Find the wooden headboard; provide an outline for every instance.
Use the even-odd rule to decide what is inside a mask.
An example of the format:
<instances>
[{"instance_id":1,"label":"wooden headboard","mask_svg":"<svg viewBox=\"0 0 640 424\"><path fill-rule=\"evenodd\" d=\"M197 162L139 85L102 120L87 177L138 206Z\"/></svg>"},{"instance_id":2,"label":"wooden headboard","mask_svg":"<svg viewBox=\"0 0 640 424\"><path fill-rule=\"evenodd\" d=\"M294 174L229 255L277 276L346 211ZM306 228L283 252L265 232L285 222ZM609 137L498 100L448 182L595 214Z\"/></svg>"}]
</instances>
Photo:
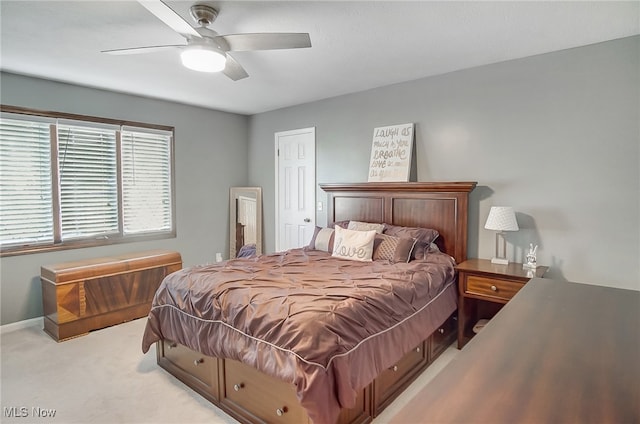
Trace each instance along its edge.
<instances>
[{"instance_id":1,"label":"wooden headboard","mask_svg":"<svg viewBox=\"0 0 640 424\"><path fill-rule=\"evenodd\" d=\"M440 233L437 243L440 249L454 257L458 264L467 259L468 194L476 187L477 182L416 182L402 183L391 182L387 183L344 183L320 184L321 188L328 193L328 222L348 220L383 223L403 226L432 228Z\"/></svg>"}]
</instances>

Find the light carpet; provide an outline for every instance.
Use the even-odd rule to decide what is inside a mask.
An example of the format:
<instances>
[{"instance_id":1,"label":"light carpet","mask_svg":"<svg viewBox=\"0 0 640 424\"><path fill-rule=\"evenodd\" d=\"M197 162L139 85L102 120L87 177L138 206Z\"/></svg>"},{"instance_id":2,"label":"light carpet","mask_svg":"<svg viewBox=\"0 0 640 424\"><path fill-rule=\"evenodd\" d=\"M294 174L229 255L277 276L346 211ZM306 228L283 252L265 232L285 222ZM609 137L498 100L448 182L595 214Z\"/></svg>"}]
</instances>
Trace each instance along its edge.
<instances>
[{"instance_id":1,"label":"light carpet","mask_svg":"<svg viewBox=\"0 0 640 424\"><path fill-rule=\"evenodd\" d=\"M142 354L141 341L146 318L91 332L85 336L58 343L43 332L41 323L2 333L0 341L1 368L0 393L2 412L1 423L106 423L188 423L227 424L238 422L191 390L156 364L155 346L146 354ZM456 355L457 349L452 345L399 397L372 423L379 424L385 423L396 413Z\"/></svg>"}]
</instances>

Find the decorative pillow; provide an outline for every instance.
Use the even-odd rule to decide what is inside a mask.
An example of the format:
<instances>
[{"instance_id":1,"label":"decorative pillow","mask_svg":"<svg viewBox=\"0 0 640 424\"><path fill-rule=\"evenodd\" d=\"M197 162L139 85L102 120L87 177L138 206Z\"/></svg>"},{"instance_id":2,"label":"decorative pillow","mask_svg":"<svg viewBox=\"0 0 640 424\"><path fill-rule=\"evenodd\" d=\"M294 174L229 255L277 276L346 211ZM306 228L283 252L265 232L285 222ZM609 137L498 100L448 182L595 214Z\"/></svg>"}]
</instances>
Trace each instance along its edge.
<instances>
[{"instance_id":1,"label":"decorative pillow","mask_svg":"<svg viewBox=\"0 0 640 424\"><path fill-rule=\"evenodd\" d=\"M363 261L372 261L374 239L376 234L375 230L367 231L359 231L344 229L339 226L335 226L335 238L332 256L350 260Z\"/></svg>"},{"instance_id":2,"label":"decorative pillow","mask_svg":"<svg viewBox=\"0 0 640 424\"><path fill-rule=\"evenodd\" d=\"M375 238L374 245L373 260L388 260L394 263L401 262L409 262L411 258L411 254L416 243L416 239L400 238L383 234L377 234Z\"/></svg>"},{"instance_id":3,"label":"decorative pillow","mask_svg":"<svg viewBox=\"0 0 640 424\"><path fill-rule=\"evenodd\" d=\"M375 230L377 234L382 234L385 228L384 224L376 223L372 223L356 221L349 221L347 229L351 230L362 231L366 231Z\"/></svg>"},{"instance_id":4,"label":"decorative pillow","mask_svg":"<svg viewBox=\"0 0 640 424\"><path fill-rule=\"evenodd\" d=\"M334 228L323 228L316 226L314 232L314 234L307 248L307 249L312 250L318 250L333 253L334 237Z\"/></svg>"},{"instance_id":5,"label":"decorative pillow","mask_svg":"<svg viewBox=\"0 0 640 424\"><path fill-rule=\"evenodd\" d=\"M412 253L411 259L424 259L428 248L439 236L439 232L437 230L419 227L409 227L386 224L384 234L404 238L412 238L417 241Z\"/></svg>"}]
</instances>

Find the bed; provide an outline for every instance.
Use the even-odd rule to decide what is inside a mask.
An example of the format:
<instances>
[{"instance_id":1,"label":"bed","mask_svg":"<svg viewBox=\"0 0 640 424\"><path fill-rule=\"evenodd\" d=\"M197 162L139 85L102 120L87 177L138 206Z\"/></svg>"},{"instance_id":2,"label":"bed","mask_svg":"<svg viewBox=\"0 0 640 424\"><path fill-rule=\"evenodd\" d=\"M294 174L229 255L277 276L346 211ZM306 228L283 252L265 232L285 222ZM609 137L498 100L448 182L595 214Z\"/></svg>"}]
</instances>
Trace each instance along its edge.
<instances>
[{"instance_id":1,"label":"bed","mask_svg":"<svg viewBox=\"0 0 640 424\"><path fill-rule=\"evenodd\" d=\"M320 186L328 195L328 222L339 224L332 229L317 229L310 246L285 252L235 259L218 264L187 268L167 276L156 293L143 338L143 352L155 343L159 365L209 400L242 422L279 422L327 424L370 422L427 366L455 339L457 286L454 265L466 259L468 194L476 185L472 182L444 183L384 183L326 184ZM366 237L373 250L374 261L337 258L330 253L335 242L348 256L361 251L351 249L348 237ZM394 247L385 257L380 246ZM342 230L352 223L358 231ZM402 260L410 252L411 261ZM385 223L373 231L376 223Z\"/></svg>"}]
</instances>

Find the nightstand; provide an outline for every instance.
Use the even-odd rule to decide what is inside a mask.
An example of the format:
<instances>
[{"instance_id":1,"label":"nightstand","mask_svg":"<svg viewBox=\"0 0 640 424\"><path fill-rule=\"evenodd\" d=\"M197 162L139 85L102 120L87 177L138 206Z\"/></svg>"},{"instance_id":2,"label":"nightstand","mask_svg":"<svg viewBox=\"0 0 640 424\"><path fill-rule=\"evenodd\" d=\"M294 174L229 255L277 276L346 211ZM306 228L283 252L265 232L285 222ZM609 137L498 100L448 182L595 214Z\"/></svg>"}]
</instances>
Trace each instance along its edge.
<instances>
[{"instance_id":1,"label":"nightstand","mask_svg":"<svg viewBox=\"0 0 640 424\"><path fill-rule=\"evenodd\" d=\"M482 259L470 259L456 266L458 273L459 300L458 309L458 349L462 348L473 336L472 328L479 319L490 319L531 279L535 277L542 277L549 268L544 266L538 266L535 270L523 269L522 263L510 263L506 265L500 265L492 264L490 260Z\"/></svg>"}]
</instances>

